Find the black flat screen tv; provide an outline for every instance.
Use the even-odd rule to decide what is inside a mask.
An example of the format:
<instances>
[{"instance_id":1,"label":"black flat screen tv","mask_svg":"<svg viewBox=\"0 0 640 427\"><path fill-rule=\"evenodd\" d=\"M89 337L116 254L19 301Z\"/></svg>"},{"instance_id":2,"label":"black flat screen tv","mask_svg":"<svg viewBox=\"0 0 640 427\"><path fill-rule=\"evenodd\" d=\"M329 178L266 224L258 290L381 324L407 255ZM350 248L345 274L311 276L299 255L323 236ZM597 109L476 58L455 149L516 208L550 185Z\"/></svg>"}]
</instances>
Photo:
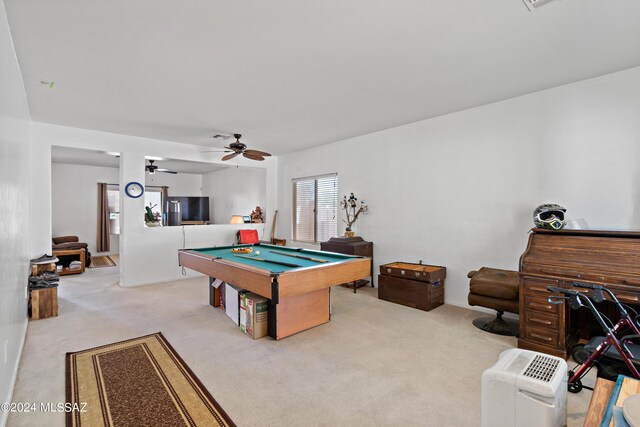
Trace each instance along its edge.
<instances>
[{"instance_id":1,"label":"black flat screen tv","mask_svg":"<svg viewBox=\"0 0 640 427\"><path fill-rule=\"evenodd\" d=\"M176 197L168 196L168 201L179 201L181 210L182 221L210 221L209 210L209 197Z\"/></svg>"}]
</instances>

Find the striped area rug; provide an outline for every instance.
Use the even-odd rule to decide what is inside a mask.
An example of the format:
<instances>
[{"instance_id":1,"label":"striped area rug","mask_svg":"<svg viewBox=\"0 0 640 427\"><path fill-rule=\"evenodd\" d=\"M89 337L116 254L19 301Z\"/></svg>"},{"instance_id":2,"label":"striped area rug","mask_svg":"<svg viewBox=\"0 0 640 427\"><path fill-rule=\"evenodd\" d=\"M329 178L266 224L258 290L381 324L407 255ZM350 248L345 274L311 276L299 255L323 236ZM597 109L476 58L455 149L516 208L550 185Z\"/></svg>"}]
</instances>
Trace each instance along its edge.
<instances>
[{"instance_id":1,"label":"striped area rug","mask_svg":"<svg viewBox=\"0 0 640 427\"><path fill-rule=\"evenodd\" d=\"M66 426L236 426L162 335L158 333L73 353L66 353L66 401L73 410L67 413Z\"/></svg>"},{"instance_id":2,"label":"striped area rug","mask_svg":"<svg viewBox=\"0 0 640 427\"><path fill-rule=\"evenodd\" d=\"M110 256L92 256L89 268L109 267L116 266L117 262Z\"/></svg>"}]
</instances>

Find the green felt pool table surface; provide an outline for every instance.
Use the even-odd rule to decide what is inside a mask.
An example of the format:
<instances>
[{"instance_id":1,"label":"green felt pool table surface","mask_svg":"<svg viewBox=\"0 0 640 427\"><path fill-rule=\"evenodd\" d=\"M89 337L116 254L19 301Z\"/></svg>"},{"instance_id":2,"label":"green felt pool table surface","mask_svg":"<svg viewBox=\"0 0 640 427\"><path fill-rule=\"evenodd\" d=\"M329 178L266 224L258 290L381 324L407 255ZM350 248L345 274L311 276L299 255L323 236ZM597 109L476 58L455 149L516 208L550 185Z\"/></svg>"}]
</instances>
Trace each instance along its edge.
<instances>
[{"instance_id":1,"label":"green felt pool table surface","mask_svg":"<svg viewBox=\"0 0 640 427\"><path fill-rule=\"evenodd\" d=\"M219 258L271 271L273 273L280 273L292 270L298 268L304 268L343 262L359 257L328 252L263 244L253 245L240 245L208 248L192 249L192 251L215 258ZM241 254L233 253L231 249L241 247L251 247L253 251L247 254ZM284 253L291 255L301 256L316 259L312 260L285 255ZM279 264L277 262L296 265L290 266ZM266 262L250 258L259 258L267 260ZM267 261L277 261L274 263ZM326 262L315 261L321 260ZM255 253L259 250L259 254Z\"/></svg>"}]
</instances>

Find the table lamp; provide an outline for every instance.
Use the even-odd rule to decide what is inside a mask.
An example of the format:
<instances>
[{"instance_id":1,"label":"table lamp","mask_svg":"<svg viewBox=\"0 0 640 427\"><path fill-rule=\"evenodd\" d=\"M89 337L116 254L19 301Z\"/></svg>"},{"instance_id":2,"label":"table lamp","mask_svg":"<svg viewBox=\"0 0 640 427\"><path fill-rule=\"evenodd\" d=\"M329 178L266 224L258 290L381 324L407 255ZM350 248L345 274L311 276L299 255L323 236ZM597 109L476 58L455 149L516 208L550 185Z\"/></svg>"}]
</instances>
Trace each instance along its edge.
<instances>
[{"instance_id":1,"label":"table lamp","mask_svg":"<svg viewBox=\"0 0 640 427\"><path fill-rule=\"evenodd\" d=\"M239 215L233 215L230 221L230 224L242 224L244 223L243 216Z\"/></svg>"}]
</instances>

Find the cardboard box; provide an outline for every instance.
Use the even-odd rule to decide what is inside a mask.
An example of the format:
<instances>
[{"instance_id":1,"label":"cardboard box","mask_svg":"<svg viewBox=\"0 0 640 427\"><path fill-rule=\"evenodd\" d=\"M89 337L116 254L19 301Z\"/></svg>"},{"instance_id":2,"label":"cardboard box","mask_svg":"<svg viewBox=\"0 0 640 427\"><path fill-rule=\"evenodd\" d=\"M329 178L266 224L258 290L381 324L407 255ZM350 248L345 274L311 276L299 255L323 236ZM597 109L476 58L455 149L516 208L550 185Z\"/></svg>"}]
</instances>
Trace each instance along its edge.
<instances>
[{"instance_id":1,"label":"cardboard box","mask_svg":"<svg viewBox=\"0 0 640 427\"><path fill-rule=\"evenodd\" d=\"M226 283L222 282L224 283L219 287L220 301L220 305L219 307L221 310L226 312L225 295L226 297Z\"/></svg>"},{"instance_id":2,"label":"cardboard box","mask_svg":"<svg viewBox=\"0 0 640 427\"><path fill-rule=\"evenodd\" d=\"M240 330L254 339L260 338L266 336L268 332L268 299L253 293L248 292L240 295Z\"/></svg>"},{"instance_id":3,"label":"cardboard box","mask_svg":"<svg viewBox=\"0 0 640 427\"><path fill-rule=\"evenodd\" d=\"M236 325L240 325L240 314L239 299L240 295L247 291L235 286L225 283L225 311L228 317L232 319Z\"/></svg>"}]
</instances>

